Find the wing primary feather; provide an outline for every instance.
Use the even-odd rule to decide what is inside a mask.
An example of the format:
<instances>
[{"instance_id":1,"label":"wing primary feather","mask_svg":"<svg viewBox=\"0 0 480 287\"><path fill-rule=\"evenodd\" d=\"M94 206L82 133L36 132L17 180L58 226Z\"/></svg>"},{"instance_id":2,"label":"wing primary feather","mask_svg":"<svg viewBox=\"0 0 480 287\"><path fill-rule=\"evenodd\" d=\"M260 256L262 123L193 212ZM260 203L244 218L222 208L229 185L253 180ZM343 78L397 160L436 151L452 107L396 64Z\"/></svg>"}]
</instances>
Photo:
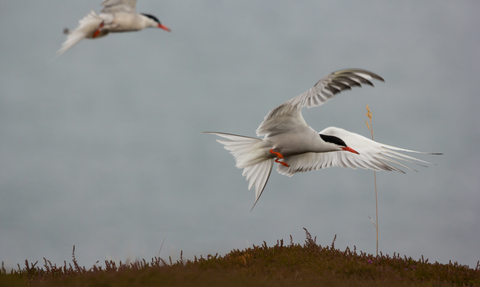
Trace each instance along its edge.
<instances>
[{"instance_id":1,"label":"wing primary feather","mask_svg":"<svg viewBox=\"0 0 480 287\"><path fill-rule=\"evenodd\" d=\"M333 79L331 83L335 85L339 87L337 88L343 91L344 90L350 90L353 88L348 84L346 84L341 81L337 79Z\"/></svg>"},{"instance_id":2,"label":"wing primary feather","mask_svg":"<svg viewBox=\"0 0 480 287\"><path fill-rule=\"evenodd\" d=\"M380 155L383 159L383 160L397 165L402 167L413 171L418 172L418 171L412 168L402 164L397 161L384 155ZM389 165L391 167L396 171L406 174L405 173L404 171L397 168L393 166ZM387 162L386 164L388 165Z\"/></svg>"},{"instance_id":3,"label":"wing primary feather","mask_svg":"<svg viewBox=\"0 0 480 287\"><path fill-rule=\"evenodd\" d=\"M357 75L359 74L363 74L380 81L385 82L385 81L383 78L376 74L366 70L360 69L343 69L345 70L340 70L332 73L333 75L352 74L352 73Z\"/></svg>"},{"instance_id":4,"label":"wing primary feather","mask_svg":"<svg viewBox=\"0 0 480 287\"><path fill-rule=\"evenodd\" d=\"M333 94L331 95L335 95L341 92L341 90L333 86L327 85L329 86L325 86L324 89L327 90Z\"/></svg>"},{"instance_id":5,"label":"wing primary feather","mask_svg":"<svg viewBox=\"0 0 480 287\"><path fill-rule=\"evenodd\" d=\"M384 156L389 159L396 159L405 161L409 163L418 165L423 167L428 168L428 167L429 166L425 165L412 161L408 160L399 156L398 156L391 154L381 154ZM401 165L396 161L395 162L394 160L395 164ZM415 169L411 168L409 168L413 170Z\"/></svg>"},{"instance_id":6,"label":"wing primary feather","mask_svg":"<svg viewBox=\"0 0 480 287\"><path fill-rule=\"evenodd\" d=\"M401 159L405 161L414 163L420 165L417 162L422 162L420 163L428 164L432 165L434 163L432 163L422 160L406 155L389 149L390 150L386 151L387 155L393 157L398 156L400 156L395 158ZM408 161L407 159L414 160L412 161ZM421 153L420 151L419 153ZM418 161L416 162L414 161Z\"/></svg>"},{"instance_id":7,"label":"wing primary feather","mask_svg":"<svg viewBox=\"0 0 480 287\"><path fill-rule=\"evenodd\" d=\"M362 84L366 84L371 86L374 87L374 84L372 82L365 78L359 76L355 74L353 74L352 73L351 78L355 78L359 80Z\"/></svg>"},{"instance_id":8,"label":"wing primary feather","mask_svg":"<svg viewBox=\"0 0 480 287\"><path fill-rule=\"evenodd\" d=\"M355 80L347 77L339 76L340 77L336 77L335 80L344 83L346 85L352 86L361 87L361 82Z\"/></svg>"}]
</instances>

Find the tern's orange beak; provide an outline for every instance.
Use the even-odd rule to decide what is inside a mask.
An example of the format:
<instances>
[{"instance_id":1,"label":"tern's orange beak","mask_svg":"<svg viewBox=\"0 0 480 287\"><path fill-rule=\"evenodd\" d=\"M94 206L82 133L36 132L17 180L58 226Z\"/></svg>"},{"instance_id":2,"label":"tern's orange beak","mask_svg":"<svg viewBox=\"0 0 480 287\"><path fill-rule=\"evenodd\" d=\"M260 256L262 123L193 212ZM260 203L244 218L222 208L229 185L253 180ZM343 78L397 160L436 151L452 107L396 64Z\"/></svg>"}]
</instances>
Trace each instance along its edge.
<instances>
[{"instance_id":1,"label":"tern's orange beak","mask_svg":"<svg viewBox=\"0 0 480 287\"><path fill-rule=\"evenodd\" d=\"M158 28L159 28L163 29L169 32L171 32L171 30L169 28L162 24L158 24Z\"/></svg>"},{"instance_id":2,"label":"tern's orange beak","mask_svg":"<svg viewBox=\"0 0 480 287\"><path fill-rule=\"evenodd\" d=\"M358 152L353 149L349 147L343 147L341 148L345 151L348 151L356 154L360 154Z\"/></svg>"}]
</instances>

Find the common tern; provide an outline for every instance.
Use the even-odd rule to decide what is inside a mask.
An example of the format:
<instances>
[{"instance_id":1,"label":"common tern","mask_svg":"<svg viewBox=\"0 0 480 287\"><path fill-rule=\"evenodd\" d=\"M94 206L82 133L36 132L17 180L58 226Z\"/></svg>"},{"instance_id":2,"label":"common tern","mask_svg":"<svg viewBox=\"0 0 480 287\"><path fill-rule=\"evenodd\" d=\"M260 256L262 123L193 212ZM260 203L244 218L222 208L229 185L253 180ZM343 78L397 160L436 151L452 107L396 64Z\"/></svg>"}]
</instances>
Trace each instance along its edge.
<instances>
[{"instance_id":1,"label":"common tern","mask_svg":"<svg viewBox=\"0 0 480 287\"><path fill-rule=\"evenodd\" d=\"M249 181L248 190L255 186L255 202L252 209L260 198L270 176L274 162L278 163L277 172L283 175L291 176L299 172L306 172L336 166L355 169L359 167L364 169L405 172L392 164L415 171L395 160L402 160L424 166L431 163L408 156L397 151L406 152L437 155L442 153L427 153L404 149L376 142L360 135L337 127L329 127L318 133L306 123L301 112L303 107L311 108L322 105L342 91L362 86L362 84L373 86L372 79L384 82L383 78L376 74L362 69L346 69L334 72L321 79L308 91L285 102L268 113L256 131L257 136L264 136L263 139L219 132L205 132L227 139L218 141L234 156L237 168L244 169L242 174Z\"/></svg>"},{"instance_id":2,"label":"common tern","mask_svg":"<svg viewBox=\"0 0 480 287\"><path fill-rule=\"evenodd\" d=\"M160 28L167 31L171 30L164 25L153 15L135 12L136 0L105 0L100 4L104 7L99 14L92 10L88 15L79 21L79 26L74 30L65 29L64 33L68 35L66 41L63 43L61 48L57 51L57 55L60 55L85 38L92 39L103 37L110 33L138 31L147 28Z\"/></svg>"}]
</instances>

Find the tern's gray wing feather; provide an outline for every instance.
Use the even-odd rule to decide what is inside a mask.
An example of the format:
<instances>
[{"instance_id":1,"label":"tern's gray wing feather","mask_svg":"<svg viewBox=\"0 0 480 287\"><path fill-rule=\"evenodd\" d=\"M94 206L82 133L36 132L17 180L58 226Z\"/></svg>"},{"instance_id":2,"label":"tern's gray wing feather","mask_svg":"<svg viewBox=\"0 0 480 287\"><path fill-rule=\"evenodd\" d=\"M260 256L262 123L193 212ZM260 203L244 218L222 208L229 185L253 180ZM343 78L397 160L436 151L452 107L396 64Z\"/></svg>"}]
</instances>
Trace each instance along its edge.
<instances>
[{"instance_id":1,"label":"tern's gray wing feather","mask_svg":"<svg viewBox=\"0 0 480 287\"><path fill-rule=\"evenodd\" d=\"M374 79L384 81L383 78L374 73L360 69L345 69L332 73L318 81L312 88L302 94L291 99L285 102L268 113L256 131L258 136L270 135L272 132L277 134L279 124L289 125L285 121L291 121L304 122L303 118L301 114L301 109L306 106L308 108L322 105L332 98L338 93L345 90L349 90L353 87L360 87L364 84L373 86L371 80Z\"/></svg>"},{"instance_id":2,"label":"tern's gray wing feather","mask_svg":"<svg viewBox=\"0 0 480 287\"><path fill-rule=\"evenodd\" d=\"M405 172L396 166L417 171L396 161L395 159L404 161L426 167L426 165L431 163L408 156L397 151L406 152L440 155L440 153L431 153L419 152L395 147L379 143L357 134L338 128L330 127L320 132L320 134L331 135L338 137L345 141L346 145L350 147L360 154L356 154L345 151L339 151L323 153L307 153L289 157L285 157L284 160L289 166L278 165L277 171L281 174L291 176L296 173L309 171L336 166L355 169L358 167L377 171L379 170Z\"/></svg>"},{"instance_id":3,"label":"tern's gray wing feather","mask_svg":"<svg viewBox=\"0 0 480 287\"><path fill-rule=\"evenodd\" d=\"M135 8L137 0L104 0L101 5L105 7L101 10L101 13L112 14L120 12L127 12L131 13L135 12Z\"/></svg>"}]
</instances>

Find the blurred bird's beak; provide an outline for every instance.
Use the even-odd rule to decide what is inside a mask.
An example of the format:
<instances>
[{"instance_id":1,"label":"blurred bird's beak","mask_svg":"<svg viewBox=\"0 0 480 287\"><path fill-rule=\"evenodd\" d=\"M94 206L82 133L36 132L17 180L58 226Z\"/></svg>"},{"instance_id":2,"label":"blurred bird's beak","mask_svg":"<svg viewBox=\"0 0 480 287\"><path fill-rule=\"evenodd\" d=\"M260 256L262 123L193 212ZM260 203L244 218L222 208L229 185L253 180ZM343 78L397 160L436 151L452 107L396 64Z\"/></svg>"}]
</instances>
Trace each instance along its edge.
<instances>
[{"instance_id":1,"label":"blurred bird's beak","mask_svg":"<svg viewBox=\"0 0 480 287\"><path fill-rule=\"evenodd\" d=\"M158 24L158 28L159 28L163 29L169 32L171 32L171 30L169 28L162 24Z\"/></svg>"}]
</instances>

